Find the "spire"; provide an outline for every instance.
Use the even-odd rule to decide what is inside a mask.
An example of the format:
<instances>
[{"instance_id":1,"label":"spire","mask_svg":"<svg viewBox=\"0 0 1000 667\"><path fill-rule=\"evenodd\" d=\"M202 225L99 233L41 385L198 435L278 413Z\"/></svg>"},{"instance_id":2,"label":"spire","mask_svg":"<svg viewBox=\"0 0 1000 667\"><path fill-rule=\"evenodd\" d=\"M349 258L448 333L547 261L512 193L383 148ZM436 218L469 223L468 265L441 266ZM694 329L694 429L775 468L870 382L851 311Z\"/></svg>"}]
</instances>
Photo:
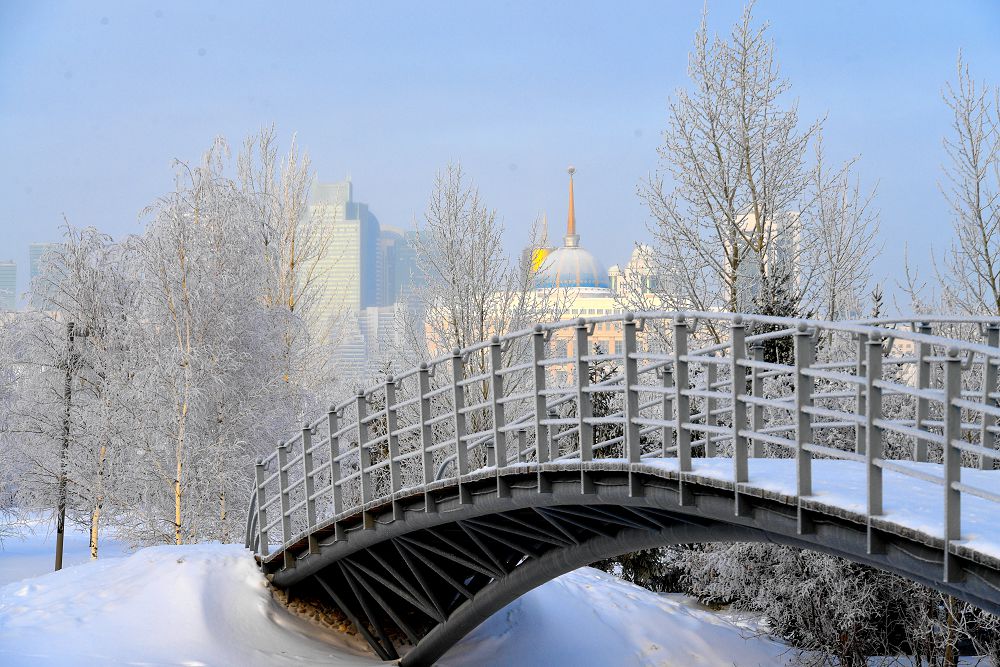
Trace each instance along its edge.
<instances>
[{"instance_id":1,"label":"spire","mask_svg":"<svg viewBox=\"0 0 1000 667\"><path fill-rule=\"evenodd\" d=\"M578 245L579 237L576 232L575 210L574 201L573 176L575 172L575 167L571 166L567 170L570 176L569 189L569 206L568 211L567 234L565 238L565 245L568 247L574 247Z\"/></svg>"}]
</instances>

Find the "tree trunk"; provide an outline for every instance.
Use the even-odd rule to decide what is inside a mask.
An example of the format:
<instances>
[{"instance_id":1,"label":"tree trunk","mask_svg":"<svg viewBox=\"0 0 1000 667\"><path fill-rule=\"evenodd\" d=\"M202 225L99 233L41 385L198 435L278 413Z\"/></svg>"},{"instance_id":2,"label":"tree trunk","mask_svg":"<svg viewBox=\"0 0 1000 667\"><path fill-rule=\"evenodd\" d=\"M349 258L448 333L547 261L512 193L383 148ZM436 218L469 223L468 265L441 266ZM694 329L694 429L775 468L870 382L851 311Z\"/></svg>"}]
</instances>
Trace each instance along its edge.
<instances>
[{"instance_id":1,"label":"tree trunk","mask_svg":"<svg viewBox=\"0 0 1000 667\"><path fill-rule=\"evenodd\" d=\"M99 522L103 504L104 497L103 486L104 466L106 454L106 447L102 444L100 448L98 467L98 479L96 492L95 503L91 514L90 531L90 555L92 560L98 558Z\"/></svg>"}]
</instances>

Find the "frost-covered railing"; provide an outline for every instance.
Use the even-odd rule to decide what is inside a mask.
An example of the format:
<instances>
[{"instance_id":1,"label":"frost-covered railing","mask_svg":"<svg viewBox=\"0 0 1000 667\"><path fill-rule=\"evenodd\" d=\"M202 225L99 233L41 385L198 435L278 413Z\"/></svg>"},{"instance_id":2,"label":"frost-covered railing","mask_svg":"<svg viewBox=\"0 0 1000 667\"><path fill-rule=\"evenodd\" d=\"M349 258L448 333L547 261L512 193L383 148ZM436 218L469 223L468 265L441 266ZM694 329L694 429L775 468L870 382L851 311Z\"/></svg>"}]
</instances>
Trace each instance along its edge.
<instances>
[{"instance_id":1,"label":"frost-covered railing","mask_svg":"<svg viewBox=\"0 0 1000 667\"><path fill-rule=\"evenodd\" d=\"M963 465L992 469L1000 456L999 323L988 319L928 317L862 322L829 322L737 314L652 312L562 321L504 335L431 360L334 405L256 465L256 482L247 519L247 545L268 561L283 552L285 567L294 565L291 546L320 550L314 529L332 526L339 540L344 519L358 519L364 528L374 527L375 513L392 504L393 519L403 519L400 498L423 494L431 510L433 489L452 484L463 494L470 475L503 477L519 466L578 460L584 473L589 462L608 458L635 464L649 458L676 457L679 471L691 471L693 457L726 457L732 460L732 481L747 483L750 458L794 458L799 502L813 493L812 459L829 458L854 461L866 468L867 517L883 515L883 471L888 470L940 485L945 546L961 538L961 498L966 493L996 503L1000 520L1000 489L978 488L962 481ZM615 337L611 350L591 344L595 336L603 340ZM930 461L940 466L912 465Z\"/></svg>"}]
</instances>

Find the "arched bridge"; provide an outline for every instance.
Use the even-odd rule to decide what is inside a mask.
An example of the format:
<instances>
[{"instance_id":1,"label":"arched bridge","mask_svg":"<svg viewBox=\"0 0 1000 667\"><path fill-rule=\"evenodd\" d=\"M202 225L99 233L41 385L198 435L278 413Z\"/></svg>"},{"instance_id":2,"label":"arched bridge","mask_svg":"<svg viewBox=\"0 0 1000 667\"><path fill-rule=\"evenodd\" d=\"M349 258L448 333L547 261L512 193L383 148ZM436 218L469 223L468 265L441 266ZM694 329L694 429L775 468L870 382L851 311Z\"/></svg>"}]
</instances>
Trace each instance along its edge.
<instances>
[{"instance_id":1,"label":"arched bridge","mask_svg":"<svg viewBox=\"0 0 1000 667\"><path fill-rule=\"evenodd\" d=\"M917 318L913 321L827 322L732 314L654 312L563 321L501 336L432 360L335 405L256 466L256 483L247 520L247 543L276 587L327 595L385 660L403 655L402 665L430 664L475 626L521 594L571 569L620 553L660 545L721 541L768 541L828 552L905 576L995 612L1000 612L1000 398L1000 324L987 320ZM595 339L614 340L609 350L593 344Z\"/></svg>"}]
</instances>

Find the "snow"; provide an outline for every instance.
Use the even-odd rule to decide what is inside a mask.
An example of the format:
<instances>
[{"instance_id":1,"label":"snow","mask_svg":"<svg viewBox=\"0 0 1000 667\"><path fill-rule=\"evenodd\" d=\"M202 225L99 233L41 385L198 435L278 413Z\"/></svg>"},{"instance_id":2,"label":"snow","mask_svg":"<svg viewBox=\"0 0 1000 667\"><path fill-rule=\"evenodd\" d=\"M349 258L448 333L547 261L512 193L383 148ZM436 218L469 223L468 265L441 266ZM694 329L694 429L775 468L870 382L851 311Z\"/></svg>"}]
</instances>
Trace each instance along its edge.
<instances>
[{"instance_id":1,"label":"snow","mask_svg":"<svg viewBox=\"0 0 1000 667\"><path fill-rule=\"evenodd\" d=\"M122 558L104 558L0 587L0 664L10 667L26 665L328 665L350 667L381 664L356 638L325 630L289 614L273 599L249 552L239 545L152 546ZM466 665L660 665L773 665L789 663L793 652L777 641L754 635L754 626L735 622L682 596L661 596L588 567L557 578L530 592L498 612L457 645L439 662L446 667ZM36 570L51 569L50 545L43 532L25 536L17 554L6 551L14 542L6 541L0 555L0 569L7 577L14 571L7 558L20 559L19 569L31 563L26 553L34 548Z\"/></svg>"},{"instance_id":2,"label":"snow","mask_svg":"<svg viewBox=\"0 0 1000 667\"><path fill-rule=\"evenodd\" d=\"M53 571L56 535L53 521L43 515L36 515L13 527L15 534L4 537L0 545L0 586L29 577L41 575ZM87 532L67 526L64 541L63 563L66 567L90 562L89 536ZM99 542L99 553L102 558L119 557L127 553L126 544L103 535Z\"/></svg>"},{"instance_id":3,"label":"snow","mask_svg":"<svg viewBox=\"0 0 1000 667\"><path fill-rule=\"evenodd\" d=\"M379 662L363 655L338 636L295 618L278 606L271 595L249 552L239 545L160 546L143 549L126 558L101 560L11 584L0 589L0 665L105 665L121 664L188 665L371 665Z\"/></svg>"},{"instance_id":4,"label":"snow","mask_svg":"<svg viewBox=\"0 0 1000 667\"><path fill-rule=\"evenodd\" d=\"M674 665L687 667L779 665L792 663L795 652L780 642L755 635L751 628L736 624L680 595L659 595L592 568L582 568L556 579L526 594L484 622L438 662L443 667L460 667L468 665L615 665L619 666Z\"/></svg>"},{"instance_id":5,"label":"snow","mask_svg":"<svg viewBox=\"0 0 1000 667\"><path fill-rule=\"evenodd\" d=\"M908 476L898 472L885 470L883 474L883 519L937 538L943 538L943 485ZM866 466L854 461L815 459L812 463L812 494L810 500L861 514L866 512ZM1000 522L996 518L1000 512L1000 504L966 493L961 496L961 545L1000 560ZM748 486L774 493L794 496L796 492L795 460L751 458L748 462ZM692 476L727 481L733 480L733 464L730 458L692 459ZM1000 471L961 468L962 483L994 492L1000 488ZM940 463L895 462L924 474L940 478L943 472ZM676 458L661 459L643 459L643 464L674 472L678 470Z\"/></svg>"}]
</instances>

